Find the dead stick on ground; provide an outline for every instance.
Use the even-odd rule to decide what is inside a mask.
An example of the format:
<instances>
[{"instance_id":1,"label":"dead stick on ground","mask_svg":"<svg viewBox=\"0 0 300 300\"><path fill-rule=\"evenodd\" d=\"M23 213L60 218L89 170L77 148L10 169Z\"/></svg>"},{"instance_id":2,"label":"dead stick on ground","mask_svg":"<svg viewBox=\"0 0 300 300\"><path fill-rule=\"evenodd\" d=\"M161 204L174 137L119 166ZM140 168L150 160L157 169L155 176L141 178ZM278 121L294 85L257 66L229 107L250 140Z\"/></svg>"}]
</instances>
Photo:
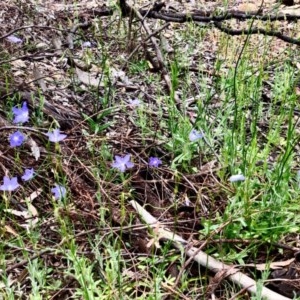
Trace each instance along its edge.
<instances>
[{"instance_id":1,"label":"dead stick on ground","mask_svg":"<svg viewBox=\"0 0 300 300\"><path fill-rule=\"evenodd\" d=\"M142 24L148 36L151 36L150 39L153 45L156 54L157 60L159 65L162 70L163 76L163 78L166 83L169 92L171 93L173 88L172 87L172 83L165 64L164 61L162 53L149 27L143 17L140 13L139 11L132 7L131 8L135 14ZM176 104L180 104L180 100L174 90L174 99L176 103Z\"/></svg>"},{"instance_id":2,"label":"dead stick on ground","mask_svg":"<svg viewBox=\"0 0 300 300\"><path fill-rule=\"evenodd\" d=\"M156 36L159 33L171 24L169 23L165 23L164 25L155 31L150 35L149 35L142 41L137 45L127 58L125 63L124 64L121 69L123 70L125 68L129 61L136 52L142 45L142 43L144 43L152 37Z\"/></svg>"},{"instance_id":3,"label":"dead stick on ground","mask_svg":"<svg viewBox=\"0 0 300 300\"><path fill-rule=\"evenodd\" d=\"M217 260L196 248L197 247L192 247L188 249L187 248L186 253L189 257L193 257L196 262L214 272L219 272L223 270L228 270L229 275L228 278L234 282L245 288L250 292L256 296L258 288L256 282L252 279L241 272L237 271L233 274L231 274L232 266L227 265ZM182 238L178 235L172 232L166 230L162 228L157 219L155 218L136 202L133 199L130 203L147 224L151 226L156 228L156 233L158 234L158 238L163 238L172 241L173 246L178 249L182 250L187 245L187 241ZM261 297L268 300L290 300L290 298L285 297L267 288L262 287L261 292ZM195 255L196 251L198 253Z\"/></svg>"}]
</instances>

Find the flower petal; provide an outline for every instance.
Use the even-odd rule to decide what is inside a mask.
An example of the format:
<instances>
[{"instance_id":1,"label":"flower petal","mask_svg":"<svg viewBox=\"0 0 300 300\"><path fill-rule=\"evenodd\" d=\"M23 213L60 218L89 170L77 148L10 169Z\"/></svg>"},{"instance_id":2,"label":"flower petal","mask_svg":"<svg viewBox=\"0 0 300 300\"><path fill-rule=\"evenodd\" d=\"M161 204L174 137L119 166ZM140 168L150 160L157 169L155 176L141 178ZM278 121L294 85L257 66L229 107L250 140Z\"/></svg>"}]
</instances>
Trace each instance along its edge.
<instances>
[{"instance_id":1,"label":"flower petal","mask_svg":"<svg viewBox=\"0 0 300 300\"><path fill-rule=\"evenodd\" d=\"M123 161L125 164L130 161L130 156L132 155L128 154L123 157Z\"/></svg>"},{"instance_id":2,"label":"flower petal","mask_svg":"<svg viewBox=\"0 0 300 300\"><path fill-rule=\"evenodd\" d=\"M19 131L17 131L12 134L10 134L9 138L11 148L12 147L16 147L21 146L25 139L24 135Z\"/></svg>"},{"instance_id":3,"label":"flower petal","mask_svg":"<svg viewBox=\"0 0 300 300\"><path fill-rule=\"evenodd\" d=\"M51 191L54 195L54 197L57 201L58 200L62 198L65 197L66 193L66 188L64 186L56 184L54 188L51 189Z\"/></svg>"},{"instance_id":4,"label":"flower petal","mask_svg":"<svg viewBox=\"0 0 300 300\"><path fill-rule=\"evenodd\" d=\"M68 136L64 134L61 134L59 129L55 129L51 132L49 132L45 134L49 137L49 141L54 142L59 142L63 140Z\"/></svg>"},{"instance_id":5,"label":"flower petal","mask_svg":"<svg viewBox=\"0 0 300 300\"><path fill-rule=\"evenodd\" d=\"M115 160L112 164L112 167L117 169L122 172L125 172L126 168L132 168L134 165L135 164L130 161L130 154L128 154L123 157L117 155L115 156Z\"/></svg>"},{"instance_id":6,"label":"flower petal","mask_svg":"<svg viewBox=\"0 0 300 300\"><path fill-rule=\"evenodd\" d=\"M150 167L159 167L160 164L162 164L162 161L157 157L149 157L149 161L148 163Z\"/></svg>"},{"instance_id":7,"label":"flower petal","mask_svg":"<svg viewBox=\"0 0 300 300\"><path fill-rule=\"evenodd\" d=\"M34 169L32 168L30 169L25 169L24 174L21 178L25 181L27 181L33 178L34 174Z\"/></svg>"},{"instance_id":8,"label":"flower petal","mask_svg":"<svg viewBox=\"0 0 300 300\"><path fill-rule=\"evenodd\" d=\"M13 123L23 123L28 122L29 118L29 111L27 106L27 102L23 102L22 107L23 108L19 108L17 107L16 106L12 108L12 111L15 116L14 117Z\"/></svg>"},{"instance_id":9,"label":"flower petal","mask_svg":"<svg viewBox=\"0 0 300 300\"><path fill-rule=\"evenodd\" d=\"M16 36L12 35L9 36L5 38L7 39L7 40L12 43L19 44L17 43L21 43L24 41Z\"/></svg>"},{"instance_id":10,"label":"flower petal","mask_svg":"<svg viewBox=\"0 0 300 300\"><path fill-rule=\"evenodd\" d=\"M129 168L130 168L134 167L134 163L129 161L129 162L126 163L126 167Z\"/></svg>"},{"instance_id":11,"label":"flower petal","mask_svg":"<svg viewBox=\"0 0 300 300\"><path fill-rule=\"evenodd\" d=\"M232 182L244 181L245 180L245 176L242 174L236 174L238 175L234 175L230 176L229 181Z\"/></svg>"},{"instance_id":12,"label":"flower petal","mask_svg":"<svg viewBox=\"0 0 300 300\"><path fill-rule=\"evenodd\" d=\"M13 177L10 179L9 177L5 176L3 178L3 183L4 181L3 185L0 186L0 190L5 191L12 191L19 187L18 180L17 182L17 177Z\"/></svg>"}]
</instances>

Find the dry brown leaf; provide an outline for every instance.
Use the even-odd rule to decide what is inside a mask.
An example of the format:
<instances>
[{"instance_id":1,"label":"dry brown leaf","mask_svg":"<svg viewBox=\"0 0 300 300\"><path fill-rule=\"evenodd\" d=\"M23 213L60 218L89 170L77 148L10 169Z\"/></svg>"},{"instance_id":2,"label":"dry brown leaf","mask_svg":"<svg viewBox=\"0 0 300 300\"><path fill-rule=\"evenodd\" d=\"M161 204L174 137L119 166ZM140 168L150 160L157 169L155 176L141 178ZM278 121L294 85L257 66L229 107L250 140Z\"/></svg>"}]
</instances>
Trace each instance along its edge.
<instances>
[{"instance_id":1,"label":"dry brown leaf","mask_svg":"<svg viewBox=\"0 0 300 300\"><path fill-rule=\"evenodd\" d=\"M53 37L52 41L51 39L52 44L57 51L58 53L62 53L62 42L60 38L61 37L56 36L58 37Z\"/></svg>"},{"instance_id":2,"label":"dry brown leaf","mask_svg":"<svg viewBox=\"0 0 300 300\"><path fill-rule=\"evenodd\" d=\"M151 248L154 245L157 249L161 248L160 244L159 243L160 238L164 237L160 234L160 226L161 226L158 221L155 225L155 226L153 230L154 237L151 239L149 241L146 246L147 248Z\"/></svg>"},{"instance_id":3,"label":"dry brown leaf","mask_svg":"<svg viewBox=\"0 0 300 300\"><path fill-rule=\"evenodd\" d=\"M117 70L116 68L112 67L110 69L110 74L111 80L113 84L117 82L119 80L126 85L131 85L133 84L126 75L126 73L125 72L121 70Z\"/></svg>"},{"instance_id":4,"label":"dry brown leaf","mask_svg":"<svg viewBox=\"0 0 300 300\"><path fill-rule=\"evenodd\" d=\"M257 270L262 271L270 269L274 270L279 269L280 269L289 265L296 259L294 258L284 261L274 262L267 264L247 264L242 266L255 267Z\"/></svg>"},{"instance_id":5,"label":"dry brown leaf","mask_svg":"<svg viewBox=\"0 0 300 300\"><path fill-rule=\"evenodd\" d=\"M31 202L35 199L42 193L42 189L41 188L35 191L36 192L31 193L29 197L26 197L26 199L20 202L25 202L27 199L30 203Z\"/></svg>"},{"instance_id":6,"label":"dry brown leaf","mask_svg":"<svg viewBox=\"0 0 300 300\"><path fill-rule=\"evenodd\" d=\"M42 91L45 92L47 89L45 82L43 78L44 77L42 73L37 66L34 66L33 69L33 74L34 78L38 83Z\"/></svg>"},{"instance_id":7,"label":"dry brown leaf","mask_svg":"<svg viewBox=\"0 0 300 300\"><path fill-rule=\"evenodd\" d=\"M15 237L19 236L17 232L12 228L8 225L6 225L4 226L5 232L11 233L14 237L15 235Z\"/></svg>"},{"instance_id":8,"label":"dry brown leaf","mask_svg":"<svg viewBox=\"0 0 300 300\"><path fill-rule=\"evenodd\" d=\"M31 214L31 216L36 217L38 216L38 214L37 210L32 204L28 203L28 209Z\"/></svg>"},{"instance_id":9,"label":"dry brown leaf","mask_svg":"<svg viewBox=\"0 0 300 300\"><path fill-rule=\"evenodd\" d=\"M252 3L243 3L239 5L238 4L238 9L239 11L248 12L256 12L259 8L260 6L256 4Z\"/></svg>"},{"instance_id":10,"label":"dry brown leaf","mask_svg":"<svg viewBox=\"0 0 300 300\"><path fill-rule=\"evenodd\" d=\"M28 210L20 211L12 209L5 209L4 211L12 214L16 216L21 217L23 218L25 222L24 224L20 224L20 226L27 229L28 230L38 223L38 213L36 209L32 204L28 203Z\"/></svg>"},{"instance_id":11,"label":"dry brown leaf","mask_svg":"<svg viewBox=\"0 0 300 300\"><path fill-rule=\"evenodd\" d=\"M37 224L38 220L38 218L36 218L32 219L30 222L23 224L19 225L24 228L28 231Z\"/></svg>"},{"instance_id":12,"label":"dry brown leaf","mask_svg":"<svg viewBox=\"0 0 300 300\"><path fill-rule=\"evenodd\" d=\"M104 82L102 77L100 73L96 73L94 74L99 74L99 76L94 75L90 73L83 71L79 68L75 68L79 81L87 85L97 87L104 87ZM124 71L120 70L115 69L117 68L111 67L110 70L110 79L112 83L113 84L114 84L119 80L126 85L132 85L132 83L126 75Z\"/></svg>"},{"instance_id":13,"label":"dry brown leaf","mask_svg":"<svg viewBox=\"0 0 300 300\"><path fill-rule=\"evenodd\" d=\"M300 5L294 5L293 7L289 7L283 6L283 8L279 11L283 14L288 15L299 15L300 13Z\"/></svg>"},{"instance_id":14,"label":"dry brown leaf","mask_svg":"<svg viewBox=\"0 0 300 300\"><path fill-rule=\"evenodd\" d=\"M22 217L26 219L26 218L30 218L30 216L27 211L20 211L12 209L4 209L4 211L12 214L19 217Z\"/></svg>"},{"instance_id":15,"label":"dry brown leaf","mask_svg":"<svg viewBox=\"0 0 300 300\"><path fill-rule=\"evenodd\" d=\"M86 85L97 87L103 87L104 85L103 81L100 79L102 79L101 76L97 77L87 72L80 70L82 69L76 68L75 68L77 76L78 76L79 81L80 81Z\"/></svg>"},{"instance_id":16,"label":"dry brown leaf","mask_svg":"<svg viewBox=\"0 0 300 300\"><path fill-rule=\"evenodd\" d=\"M209 162L208 162L201 167L200 170L202 172L207 172L211 171L212 172L217 162L217 160L213 160Z\"/></svg>"},{"instance_id":17,"label":"dry brown leaf","mask_svg":"<svg viewBox=\"0 0 300 300\"><path fill-rule=\"evenodd\" d=\"M37 162L40 156L40 149L37 144L33 139L28 139L28 143L30 147L31 151L31 154L35 159Z\"/></svg>"},{"instance_id":18,"label":"dry brown leaf","mask_svg":"<svg viewBox=\"0 0 300 300\"><path fill-rule=\"evenodd\" d=\"M19 69L20 68L25 68L27 67L25 62L23 61L25 60L18 59L11 62L11 64L12 66Z\"/></svg>"},{"instance_id":19,"label":"dry brown leaf","mask_svg":"<svg viewBox=\"0 0 300 300\"><path fill-rule=\"evenodd\" d=\"M160 40L161 38L161 43L162 47L166 53L173 53L174 51L173 47L172 47L167 39L162 35L161 34Z\"/></svg>"}]
</instances>

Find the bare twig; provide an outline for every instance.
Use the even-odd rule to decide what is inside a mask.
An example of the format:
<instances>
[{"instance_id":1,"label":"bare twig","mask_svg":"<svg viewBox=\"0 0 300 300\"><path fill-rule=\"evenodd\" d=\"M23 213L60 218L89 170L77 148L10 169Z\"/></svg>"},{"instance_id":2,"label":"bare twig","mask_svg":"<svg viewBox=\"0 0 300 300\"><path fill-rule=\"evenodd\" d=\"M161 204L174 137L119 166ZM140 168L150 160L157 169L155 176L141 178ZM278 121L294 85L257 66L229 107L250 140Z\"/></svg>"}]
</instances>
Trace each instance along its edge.
<instances>
[{"instance_id":1,"label":"bare twig","mask_svg":"<svg viewBox=\"0 0 300 300\"><path fill-rule=\"evenodd\" d=\"M146 32L150 37L151 35L150 39L153 45L156 55L159 66L161 69L163 78L166 83L169 93L174 92L174 99L177 104L180 104L180 100L176 94L173 90L171 80L169 75L165 64L164 61L162 53L155 39L152 35L152 33L149 27L142 16L139 11L134 8L131 8L134 12L138 19L141 21L144 28Z\"/></svg>"},{"instance_id":2,"label":"bare twig","mask_svg":"<svg viewBox=\"0 0 300 300\"><path fill-rule=\"evenodd\" d=\"M142 45L144 43L152 37L155 36L162 31L171 24L169 23L165 23L164 25L155 31L150 35L148 35L145 39L140 42L130 54L127 58L127 60L124 65L123 65L121 69L124 69L127 64L131 58Z\"/></svg>"}]
</instances>

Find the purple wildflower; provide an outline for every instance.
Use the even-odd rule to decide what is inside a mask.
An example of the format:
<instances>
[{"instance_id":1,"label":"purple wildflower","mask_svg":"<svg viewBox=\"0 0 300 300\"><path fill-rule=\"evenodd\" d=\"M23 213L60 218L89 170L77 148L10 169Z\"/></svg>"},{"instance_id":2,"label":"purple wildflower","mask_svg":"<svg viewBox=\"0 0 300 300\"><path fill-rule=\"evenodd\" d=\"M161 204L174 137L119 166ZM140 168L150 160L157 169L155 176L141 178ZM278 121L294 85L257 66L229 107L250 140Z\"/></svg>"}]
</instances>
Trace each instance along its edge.
<instances>
[{"instance_id":1,"label":"purple wildflower","mask_svg":"<svg viewBox=\"0 0 300 300\"><path fill-rule=\"evenodd\" d=\"M159 158L155 157L149 157L149 161L148 163L150 167L159 167L160 164L162 164L162 162Z\"/></svg>"},{"instance_id":2,"label":"purple wildflower","mask_svg":"<svg viewBox=\"0 0 300 300\"><path fill-rule=\"evenodd\" d=\"M0 186L0 190L5 191L12 191L18 188L19 186L18 182L17 181L17 177L12 177L11 180L8 176L4 176L3 179L3 185Z\"/></svg>"},{"instance_id":3,"label":"purple wildflower","mask_svg":"<svg viewBox=\"0 0 300 300\"><path fill-rule=\"evenodd\" d=\"M19 131L16 131L16 132L12 134L9 136L10 146L12 147L16 147L21 146L25 139L24 135Z\"/></svg>"},{"instance_id":4,"label":"purple wildflower","mask_svg":"<svg viewBox=\"0 0 300 300\"><path fill-rule=\"evenodd\" d=\"M82 43L82 47L85 48L91 48L92 46L91 42L90 41L86 41Z\"/></svg>"},{"instance_id":5,"label":"purple wildflower","mask_svg":"<svg viewBox=\"0 0 300 300\"><path fill-rule=\"evenodd\" d=\"M63 140L68 136L64 134L61 134L59 129L55 129L51 132L49 132L45 134L49 137L49 141L54 142L59 142Z\"/></svg>"},{"instance_id":6,"label":"purple wildflower","mask_svg":"<svg viewBox=\"0 0 300 300\"><path fill-rule=\"evenodd\" d=\"M133 108L139 107L141 103L139 99L137 98L133 99L129 99L128 103L129 101L129 105L132 109Z\"/></svg>"},{"instance_id":7,"label":"purple wildflower","mask_svg":"<svg viewBox=\"0 0 300 300\"><path fill-rule=\"evenodd\" d=\"M244 181L245 180L245 176L242 174L236 174L238 175L234 175L230 176L229 181L232 182Z\"/></svg>"},{"instance_id":8,"label":"purple wildflower","mask_svg":"<svg viewBox=\"0 0 300 300\"><path fill-rule=\"evenodd\" d=\"M34 174L34 169L32 168L30 169L25 169L24 175L21 177L24 181L27 181L33 178Z\"/></svg>"},{"instance_id":9,"label":"purple wildflower","mask_svg":"<svg viewBox=\"0 0 300 300\"><path fill-rule=\"evenodd\" d=\"M204 134L203 133L198 131L194 129L192 129L189 135L189 139L192 143L193 142L199 139L203 138Z\"/></svg>"},{"instance_id":10,"label":"purple wildflower","mask_svg":"<svg viewBox=\"0 0 300 300\"><path fill-rule=\"evenodd\" d=\"M65 197L66 195L66 188L63 186L56 184L54 188L51 189L51 191L54 195L54 197L57 201L58 200Z\"/></svg>"},{"instance_id":11,"label":"purple wildflower","mask_svg":"<svg viewBox=\"0 0 300 300\"><path fill-rule=\"evenodd\" d=\"M23 42L24 41L16 36L12 35L9 36L5 38L7 39L7 40L12 43L18 44Z\"/></svg>"},{"instance_id":12,"label":"purple wildflower","mask_svg":"<svg viewBox=\"0 0 300 300\"><path fill-rule=\"evenodd\" d=\"M130 154L128 154L123 157L115 155L115 160L112 164L112 167L117 169L122 172L123 172L127 169L131 168L135 165L130 161Z\"/></svg>"},{"instance_id":13,"label":"purple wildflower","mask_svg":"<svg viewBox=\"0 0 300 300\"><path fill-rule=\"evenodd\" d=\"M13 123L23 123L28 122L29 118L29 113L27 105L27 102L23 102L22 107L23 108L17 108L16 106L12 108L13 114L14 114L14 118Z\"/></svg>"}]
</instances>

